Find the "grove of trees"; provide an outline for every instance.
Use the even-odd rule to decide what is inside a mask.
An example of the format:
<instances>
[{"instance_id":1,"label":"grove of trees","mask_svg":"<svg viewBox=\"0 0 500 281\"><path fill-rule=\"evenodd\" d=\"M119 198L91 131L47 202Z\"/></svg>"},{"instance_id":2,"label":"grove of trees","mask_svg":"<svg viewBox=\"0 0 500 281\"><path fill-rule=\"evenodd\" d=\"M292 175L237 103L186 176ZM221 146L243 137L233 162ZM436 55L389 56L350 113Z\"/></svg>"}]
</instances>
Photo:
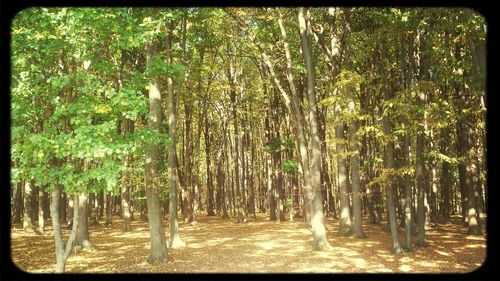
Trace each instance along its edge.
<instances>
[{"instance_id":1,"label":"grove of trees","mask_svg":"<svg viewBox=\"0 0 500 281\"><path fill-rule=\"evenodd\" d=\"M312 250L329 250L326 217L338 218L338 235L369 239L364 230L365 225L386 223L392 243L386 249L396 254L427 246L426 229L435 223L448 221L451 215L460 215L470 235L485 235L487 202L486 127L486 20L474 10L452 8L41 8L24 9L15 16L11 28L11 223L21 223L25 231L45 233L49 221L53 228L56 257L55 272L64 272L67 259L76 250L94 247L89 227L104 219L107 226L113 224L113 214L123 217L123 232L131 231L131 220L147 219L151 241L148 263L157 263L168 259L168 248L184 248L178 220L195 225L199 216L215 216L241 223L256 219L256 213L266 213L270 221L303 220L313 235ZM61 229L71 228L71 236L64 238Z\"/></svg>"}]
</instances>

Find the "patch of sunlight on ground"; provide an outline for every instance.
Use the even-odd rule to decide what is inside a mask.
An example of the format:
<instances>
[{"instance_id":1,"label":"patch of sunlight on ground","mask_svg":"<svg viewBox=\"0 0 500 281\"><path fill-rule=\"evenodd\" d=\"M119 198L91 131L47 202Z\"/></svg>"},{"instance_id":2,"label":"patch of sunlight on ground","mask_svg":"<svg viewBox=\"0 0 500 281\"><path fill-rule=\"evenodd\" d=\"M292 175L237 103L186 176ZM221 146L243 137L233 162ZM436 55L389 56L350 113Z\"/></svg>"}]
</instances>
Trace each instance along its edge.
<instances>
[{"instance_id":1,"label":"patch of sunlight on ground","mask_svg":"<svg viewBox=\"0 0 500 281\"><path fill-rule=\"evenodd\" d=\"M478 244L480 245L466 245L465 248L486 248L486 246L484 245Z\"/></svg>"},{"instance_id":2,"label":"patch of sunlight on ground","mask_svg":"<svg viewBox=\"0 0 500 281\"><path fill-rule=\"evenodd\" d=\"M273 241L269 241L265 242L259 242L253 243L257 246L267 250L270 250L274 248L279 247L279 245L275 245L277 244Z\"/></svg>"},{"instance_id":3,"label":"patch of sunlight on ground","mask_svg":"<svg viewBox=\"0 0 500 281\"><path fill-rule=\"evenodd\" d=\"M361 258L356 258L352 261L354 261L355 266L362 269L366 268L367 264L365 260Z\"/></svg>"},{"instance_id":4,"label":"patch of sunlight on ground","mask_svg":"<svg viewBox=\"0 0 500 281\"><path fill-rule=\"evenodd\" d=\"M383 267L378 268L374 269L374 272L389 273L393 272L393 270Z\"/></svg>"},{"instance_id":5,"label":"patch of sunlight on ground","mask_svg":"<svg viewBox=\"0 0 500 281\"><path fill-rule=\"evenodd\" d=\"M185 245L189 248L197 249L204 248L206 245L206 243L198 243L190 242L186 240L185 241L185 242L189 242Z\"/></svg>"},{"instance_id":6,"label":"patch of sunlight on ground","mask_svg":"<svg viewBox=\"0 0 500 281\"><path fill-rule=\"evenodd\" d=\"M435 252L443 256L450 256L450 254L436 249L434 249Z\"/></svg>"},{"instance_id":7,"label":"patch of sunlight on ground","mask_svg":"<svg viewBox=\"0 0 500 281\"><path fill-rule=\"evenodd\" d=\"M435 267L438 266L434 263L429 262L425 261L420 261L417 263L421 266L428 267Z\"/></svg>"},{"instance_id":8,"label":"patch of sunlight on ground","mask_svg":"<svg viewBox=\"0 0 500 281\"><path fill-rule=\"evenodd\" d=\"M409 272L413 269L411 267L405 264L404 264L400 266L399 269L400 270L404 272Z\"/></svg>"},{"instance_id":9,"label":"patch of sunlight on ground","mask_svg":"<svg viewBox=\"0 0 500 281\"><path fill-rule=\"evenodd\" d=\"M398 260L401 262L407 263L410 262L414 262L412 261L414 260L409 257L402 257L402 258Z\"/></svg>"},{"instance_id":10,"label":"patch of sunlight on ground","mask_svg":"<svg viewBox=\"0 0 500 281\"><path fill-rule=\"evenodd\" d=\"M133 231L135 232L117 233L109 233L115 237L124 238L149 238L149 233L145 232L139 232Z\"/></svg>"}]
</instances>

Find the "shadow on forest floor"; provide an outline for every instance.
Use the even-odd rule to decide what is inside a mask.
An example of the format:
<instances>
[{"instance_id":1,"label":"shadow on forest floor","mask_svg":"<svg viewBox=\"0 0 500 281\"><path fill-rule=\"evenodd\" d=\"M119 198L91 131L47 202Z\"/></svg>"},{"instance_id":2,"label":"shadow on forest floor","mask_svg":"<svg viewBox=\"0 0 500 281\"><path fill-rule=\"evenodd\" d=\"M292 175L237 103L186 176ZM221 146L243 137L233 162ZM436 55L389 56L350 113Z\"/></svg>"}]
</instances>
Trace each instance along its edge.
<instances>
[{"instance_id":1,"label":"shadow on forest floor","mask_svg":"<svg viewBox=\"0 0 500 281\"><path fill-rule=\"evenodd\" d=\"M188 245L181 249L168 249L169 261L156 265L150 265L145 262L149 251L149 232L147 221L136 220L132 222L132 231L127 233L122 231L123 221L115 216L112 227L104 227L102 220L100 226L90 226L90 236L96 250L79 252L70 256L66 268L67 272L242 272L423 272L469 272L479 267L486 257L486 236L466 236L466 227L461 225L459 216L452 218L452 223L440 224L426 231L429 247L416 249L412 253L394 254L390 252L390 236L384 229L385 224L377 225L364 225L367 239L357 239L350 237L337 237L338 219L327 218L328 237L333 249L329 251L317 252L311 250L312 236L302 221L286 221L279 224L268 220L265 214L257 214L257 220L240 224L230 221L204 215L197 215L199 224L195 226L179 221L181 238ZM53 272L55 257L52 229L49 222L46 235L25 233L19 225L14 225L11 232L12 236L11 245L13 262L21 269L30 272ZM168 221L164 221L165 233L168 240ZM70 231L64 228L63 233L66 240ZM400 241L404 239L404 231L400 231Z\"/></svg>"}]
</instances>

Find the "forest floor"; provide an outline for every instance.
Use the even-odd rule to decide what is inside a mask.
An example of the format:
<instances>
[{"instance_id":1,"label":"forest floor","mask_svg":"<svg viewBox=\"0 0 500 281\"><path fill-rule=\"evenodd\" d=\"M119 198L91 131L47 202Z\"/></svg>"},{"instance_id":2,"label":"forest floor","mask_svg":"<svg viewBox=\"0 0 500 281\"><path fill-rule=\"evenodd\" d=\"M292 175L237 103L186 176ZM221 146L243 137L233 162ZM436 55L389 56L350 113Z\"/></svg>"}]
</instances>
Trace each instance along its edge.
<instances>
[{"instance_id":1,"label":"forest floor","mask_svg":"<svg viewBox=\"0 0 500 281\"><path fill-rule=\"evenodd\" d=\"M161 273L204 272L334 272L338 273L365 272L371 273L386 272L470 272L481 266L486 257L486 236L474 236L466 235L467 228L462 225L459 217L453 217L451 223L439 224L426 231L429 247L416 249L410 253L394 254L390 252L390 234L384 230L385 224L379 225L366 224L364 228L367 238L337 237L338 219L327 218L328 238L333 247L332 251L311 251L312 237L311 232L300 218L294 222L286 221L279 224L268 220L266 214L257 214L257 220L240 224L202 214L197 216L199 224L195 226L179 222L181 239L188 245L180 249L168 249L168 261L155 265L146 264L150 241L147 221L137 220L132 221L132 232L122 232L123 222L119 217L114 217L113 227L105 227L102 220L100 226L90 226L91 240L95 247L94 251L84 250L70 256L66 266L66 272L117 273L154 272ZM13 225L11 232L12 259L19 268L28 272L53 272L55 261L53 233L50 221L45 235L27 233L22 230L20 225ZM165 232L168 240L168 221L165 221ZM66 240L70 231L65 228L63 233ZM402 230L400 240L404 239Z\"/></svg>"}]
</instances>

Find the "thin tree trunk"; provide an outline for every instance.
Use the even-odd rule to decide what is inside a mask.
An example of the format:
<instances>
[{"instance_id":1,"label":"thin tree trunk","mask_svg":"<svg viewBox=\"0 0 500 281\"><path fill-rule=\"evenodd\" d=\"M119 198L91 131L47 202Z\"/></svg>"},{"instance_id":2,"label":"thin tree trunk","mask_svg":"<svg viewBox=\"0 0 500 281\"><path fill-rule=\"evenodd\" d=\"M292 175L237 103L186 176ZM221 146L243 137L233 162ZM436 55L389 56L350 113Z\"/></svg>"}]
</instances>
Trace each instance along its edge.
<instances>
[{"instance_id":1,"label":"thin tree trunk","mask_svg":"<svg viewBox=\"0 0 500 281\"><path fill-rule=\"evenodd\" d=\"M112 224L112 208L114 199L112 198L114 197L113 193L109 193L107 194L106 195L106 217L105 226L111 226Z\"/></svg>"},{"instance_id":2,"label":"thin tree trunk","mask_svg":"<svg viewBox=\"0 0 500 281\"><path fill-rule=\"evenodd\" d=\"M170 189L169 192L169 213L170 217L169 222L170 226L169 227L169 247L174 248L180 248L186 245L181 239L179 233L179 229L177 215L177 181L175 171L178 170L175 147L176 147L176 107L174 94L173 81L171 77L167 77L168 106L168 120L169 136L171 140L168 146L168 161L169 173L168 177ZM168 63L172 63L172 49L173 23L170 21L170 27L167 39L167 57ZM185 21L186 13L185 11L183 21Z\"/></svg>"},{"instance_id":3,"label":"thin tree trunk","mask_svg":"<svg viewBox=\"0 0 500 281\"><path fill-rule=\"evenodd\" d=\"M239 163L240 159L239 150L239 136L240 134L238 128L238 117L236 105L236 84L235 71L233 67L232 58L230 58L229 68L227 74L230 86L230 96L232 107L232 115L234 132L232 141L234 149L233 153L234 169L234 184L236 192L234 202L235 200L235 208L237 212L237 222L240 223L244 222L244 216L242 208L241 200L240 181L240 168ZM231 52L231 47L228 46L229 52Z\"/></svg>"},{"instance_id":4,"label":"thin tree trunk","mask_svg":"<svg viewBox=\"0 0 500 281\"><path fill-rule=\"evenodd\" d=\"M394 199L394 189L392 177L390 174L387 178L387 185L386 189L387 195L387 200L388 220L390 228L392 243L392 252L397 253L401 253L402 251L399 242L398 232L396 220L396 213ZM389 140L386 145L386 159L385 164L387 170L392 171L394 168L394 145L392 140ZM392 127L390 122L387 116L383 116L383 126L385 135L392 138ZM385 94L385 99L388 100L391 98L391 95L388 88Z\"/></svg>"},{"instance_id":5,"label":"thin tree trunk","mask_svg":"<svg viewBox=\"0 0 500 281\"><path fill-rule=\"evenodd\" d=\"M124 231L128 233L131 229L131 225L130 196L129 194L130 178L129 166L131 155L126 155L123 160L123 166L124 170L122 175L121 190L121 194L122 214L124 221ZM126 134L131 132L132 120L125 119L123 123L124 128L123 133Z\"/></svg>"},{"instance_id":6,"label":"thin tree trunk","mask_svg":"<svg viewBox=\"0 0 500 281\"><path fill-rule=\"evenodd\" d=\"M355 237L360 238L366 238L366 235L363 230L362 215L362 196L363 196L360 185L360 171L359 150L357 132L357 121L353 120L350 125L349 130L351 145L350 144L352 154L351 159L351 171L353 206L353 233ZM348 95L349 101L349 111L352 115L356 113L352 90L354 89L349 89Z\"/></svg>"},{"instance_id":7,"label":"thin tree trunk","mask_svg":"<svg viewBox=\"0 0 500 281\"><path fill-rule=\"evenodd\" d=\"M405 202L404 206L405 222L406 236L406 240L405 251L413 251L412 242L412 191L411 180L409 176L405 174L404 178L405 192ZM410 158L409 154L410 150L410 139L409 135L404 135L404 145L403 150L405 162L406 167L410 167Z\"/></svg>"},{"instance_id":8,"label":"thin tree trunk","mask_svg":"<svg viewBox=\"0 0 500 281\"><path fill-rule=\"evenodd\" d=\"M38 232L41 232L39 233L44 234L45 232L45 223L44 208L45 198L44 189L41 185L38 192L38 217Z\"/></svg>"}]
</instances>

